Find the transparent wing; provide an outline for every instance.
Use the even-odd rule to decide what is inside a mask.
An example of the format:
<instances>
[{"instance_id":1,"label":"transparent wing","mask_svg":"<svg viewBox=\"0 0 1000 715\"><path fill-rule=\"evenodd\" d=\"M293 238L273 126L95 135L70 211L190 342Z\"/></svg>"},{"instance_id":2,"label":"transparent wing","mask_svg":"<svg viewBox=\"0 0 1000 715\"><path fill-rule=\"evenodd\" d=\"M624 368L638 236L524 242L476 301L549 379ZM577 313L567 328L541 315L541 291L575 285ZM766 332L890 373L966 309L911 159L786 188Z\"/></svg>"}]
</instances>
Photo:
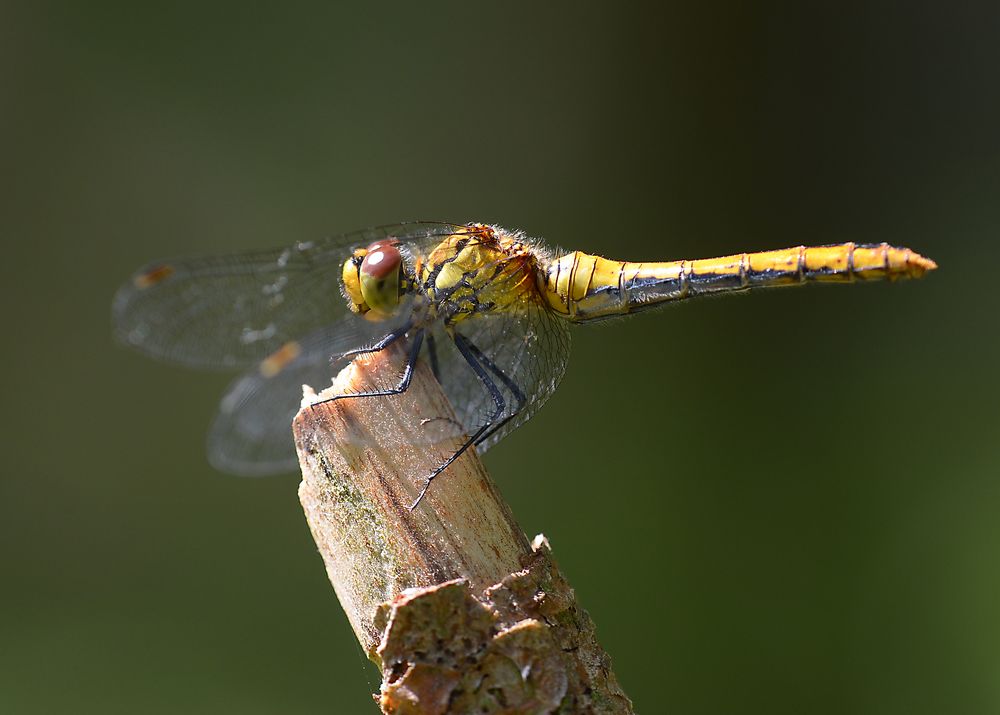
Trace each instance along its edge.
<instances>
[{"instance_id":1,"label":"transparent wing","mask_svg":"<svg viewBox=\"0 0 1000 715\"><path fill-rule=\"evenodd\" d=\"M230 385L208 435L208 459L219 470L243 476L259 476L295 470L297 463L291 431L291 422L300 405L303 384L308 384L318 392L331 384L331 380L348 362L342 353L373 343L393 331L402 321L395 324L388 322L373 323L349 313L341 320L298 341L286 344L257 367L238 378Z\"/></svg>"},{"instance_id":2,"label":"transparent wing","mask_svg":"<svg viewBox=\"0 0 1000 715\"><path fill-rule=\"evenodd\" d=\"M530 418L555 390L565 371L570 349L569 325L538 304L530 303L515 311L484 315L461 323L456 330L481 354L480 361L502 393L505 403L504 412L477 447L480 452L485 451ZM435 338L438 361L438 374L465 434L472 434L488 420L494 411L494 400L450 340Z\"/></svg>"},{"instance_id":3,"label":"transparent wing","mask_svg":"<svg viewBox=\"0 0 1000 715\"><path fill-rule=\"evenodd\" d=\"M153 357L201 368L247 367L257 363L286 343L334 321L347 310L340 292L341 266L353 249L387 237L397 238L413 257L422 256L446 236L467 228L455 224L415 222L368 229L281 249L233 255L164 261L146 266L118 291L113 303L114 331L120 340Z\"/></svg>"}]
</instances>

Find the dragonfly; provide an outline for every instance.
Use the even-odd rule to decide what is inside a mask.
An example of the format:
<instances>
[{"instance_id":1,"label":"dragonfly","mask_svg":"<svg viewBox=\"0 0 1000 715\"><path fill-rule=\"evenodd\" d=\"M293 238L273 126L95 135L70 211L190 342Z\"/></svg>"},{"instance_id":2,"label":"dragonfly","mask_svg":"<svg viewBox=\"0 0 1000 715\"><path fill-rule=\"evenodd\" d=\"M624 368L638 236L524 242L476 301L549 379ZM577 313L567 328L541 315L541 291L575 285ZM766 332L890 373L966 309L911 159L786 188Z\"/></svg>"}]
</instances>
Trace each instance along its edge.
<instances>
[{"instance_id":1,"label":"dragonfly","mask_svg":"<svg viewBox=\"0 0 1000 715\"><path fill-rule=\"evenodd\" d=\"M380 352L400 342L404 359L373 391L341 394L328 399L389 399L406 390L418 361L426 360L455 410L456 447L425 480L412 509L418 505L434 479L469 448L485 451L529 419L556 389L565 370L570 349L570 324L604 321L695 297L814 282L857 282L921 277L937 264L909 249L883 243L804 246L696 260L637 262L612 260L580 251L558 251L520 232L480 223L411 222L374 228L271 250L222 256L161 261L142 267L118 291L113 302L113 324L118 340L152 357L196 368L246 370L227 389L208 434L208 460L220 471L249 476L293 471L297 463L289 424L299 408L302 386L324 384L358 354Z\"/></svg>"}]
</instances>

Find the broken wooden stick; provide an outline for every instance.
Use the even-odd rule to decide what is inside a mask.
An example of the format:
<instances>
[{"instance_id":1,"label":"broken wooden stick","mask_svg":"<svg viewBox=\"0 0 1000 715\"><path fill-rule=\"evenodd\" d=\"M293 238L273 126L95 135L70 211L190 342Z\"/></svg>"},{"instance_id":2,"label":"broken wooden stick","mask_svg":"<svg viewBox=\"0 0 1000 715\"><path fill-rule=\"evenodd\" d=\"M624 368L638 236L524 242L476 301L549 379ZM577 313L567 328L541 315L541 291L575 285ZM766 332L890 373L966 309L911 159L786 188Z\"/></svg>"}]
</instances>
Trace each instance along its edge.
<instances>
[{"instance_id":1,"label":"broken wooden stick","mask_svg":"<svg viewBox=\"0 0 1000 715\"><path fill-rule=\"evenodd\" d=\"M594 625L554 563L547 541L541 535L529 543L474 451L470 449L437 477L418 508L409 509L431 471L449 454L441 446L424 444L425 420L454 420L453 410L429 369L419 363L408 391L391 397L346 399L309 406L309 392L293 426L302 474L299 497L334 588L362 647L383 673L378 701L383 713L459 713L474 712L549 713L632 713L631 703L617 683L608 656L595 640ZM395 364L399 354L390 349L354 360L319 397L371 390L380 364Z\"/></svg>"}]
</instances>

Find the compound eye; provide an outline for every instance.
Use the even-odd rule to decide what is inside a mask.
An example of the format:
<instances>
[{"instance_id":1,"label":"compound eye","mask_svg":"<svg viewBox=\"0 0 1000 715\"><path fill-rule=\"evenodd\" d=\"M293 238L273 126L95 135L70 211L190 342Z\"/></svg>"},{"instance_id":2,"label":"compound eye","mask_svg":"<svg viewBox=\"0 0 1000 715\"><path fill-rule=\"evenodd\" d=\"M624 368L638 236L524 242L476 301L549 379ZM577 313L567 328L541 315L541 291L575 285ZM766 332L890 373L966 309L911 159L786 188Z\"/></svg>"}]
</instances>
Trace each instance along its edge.
<instances>
[{"instance_id":1,"label":"compound eye","mask_svg":"<svg viewBox=\"0 0 1000 715\"><path fill-rule=\"evenodd\" d=\"M387 242L376 242L369 246L360 268L362 274L366 274L375 279L383 279L398 271L402 263L402 256L395 246Z\"/></svg>"},{"instance_id":2,"label":"compound eye","mask_svg":"<svg viewBox=\"0 0 1000 715\"><path fill-rule=\"evenodd\" d=\"M361 291L366 303L374 310L389 313L398 305L400 294L400 278L402 263L402 256L398 249L390 242L383 241L371 244L368 248L359 270Z\"/></svg>"},{"instance_id":3,"label":"compound eye","mask_svg":"<svg viewBox=\"0 0 1000 715\"><path fill-rule=\"evenodd\" d=\"M362 294L360 276L360 267L363 260L363 255L359 250L344 262L342 269L342 281L345 297L352 312L364 314L370 309Z\"/></svg>"}]
</instances>

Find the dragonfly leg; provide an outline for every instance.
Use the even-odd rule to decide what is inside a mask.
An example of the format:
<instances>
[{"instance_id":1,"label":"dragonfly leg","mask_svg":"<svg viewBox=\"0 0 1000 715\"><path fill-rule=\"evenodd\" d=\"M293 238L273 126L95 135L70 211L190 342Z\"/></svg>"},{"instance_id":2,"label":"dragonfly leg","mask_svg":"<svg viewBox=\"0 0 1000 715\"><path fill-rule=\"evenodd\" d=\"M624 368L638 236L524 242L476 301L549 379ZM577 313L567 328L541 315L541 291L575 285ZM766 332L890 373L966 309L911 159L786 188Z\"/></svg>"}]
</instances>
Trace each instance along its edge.
<instances>
[{"instance_id":1,"label":"dragonfly leg","mask_svg":"<svg viewBox=\"0 0 1000 715\"><path fill-rule=\"evenodd\" d=\"M395 387L384 390L343 394L337 395L311 403L310 408L323 404L346 398L373 397L389 396L403 393L408 389L424 337L424 330L419 330L414 336L401 379ZM402 335L396 335L393 339L388 341L381 349L398 339ZM388 337L381 342L387 341ZM373 349L367 352L374 352Z\"/></svg>"},{"instance_id":2,"label":"dragonfly leg","mask_svg":"<svg viewBox=\"0 0 1000 715\"><path fill-rule=\"evenodd\" d=\"M510 378L471 341L466 340L467 345L475 354L480 363L496 376L510 392L516 403L511 412L501 421L493 425L475 441L477 446L481 444L519 413L526 403L526 396L517 384Z\"/></svg>"},{"instance_id":3,"label":"dragonfly leg","mask_svg":"<svg viewBox=\"0 0 1000 715\"><path fill-rule=\"evenodd\" d=\"M510 378L471 341L465 338L465 343L475 354L480 364L484 366L498 378L514 397L516 403L511 413L498 423L491 425L489 429L479 437L475 444L477 447L481 444L520 412L526 403L526 397L518 385ZM437 371L437 356L432 335L428 335L427 339L429 356L434 373L440 383L440 377ZM446 420L458 424L455 420L441 417L424 420L428 422L438 420Z\"/></svg>"},{"instance_id":4,"label":"dragonfly leg","mask_svg":"<svg viewBox=\"0 0 1000 715\"><path fill-rule=\"evenodd\" d=\"M477 354L478 350L473 350L467 340L456 332L453 337L456 346L469 366L475 373L490 394L495 406L494 412L479 429L464 442L451 456L440 465L427 477L424 485L416 499L410 507L411 512L417 507L427 492L432 480L479 440L501 416L506 408L506 402L499 388L479 361Z\"/></svg>"},{"instance_id":5,"label":"dragonfly leg","mask_svg":"<svg viewBox=\"0 0 1000 715\"><path fill-rule=\"evenodd\" d=\"M439 384L441 383L441 378L437 351L436 346L436 342L433 334L427 334L427 341L428 355L432 372Z\"/></svg>"},{"instance_id":6,"label":"dragonfly leg","mask_svg":"<svg viewBox=\"0 0 1000 715\"><path fill-rule=\"evenodd\" d=\"M332 357L330 361L343 358L348 358L364 354L368 354L378 352L384 349L406 334L406 333L412 326L412 322L409 322L404 325L392 331L373 345L369 347L351 350L340 355Z\"/></svg>"}]
</instances>

